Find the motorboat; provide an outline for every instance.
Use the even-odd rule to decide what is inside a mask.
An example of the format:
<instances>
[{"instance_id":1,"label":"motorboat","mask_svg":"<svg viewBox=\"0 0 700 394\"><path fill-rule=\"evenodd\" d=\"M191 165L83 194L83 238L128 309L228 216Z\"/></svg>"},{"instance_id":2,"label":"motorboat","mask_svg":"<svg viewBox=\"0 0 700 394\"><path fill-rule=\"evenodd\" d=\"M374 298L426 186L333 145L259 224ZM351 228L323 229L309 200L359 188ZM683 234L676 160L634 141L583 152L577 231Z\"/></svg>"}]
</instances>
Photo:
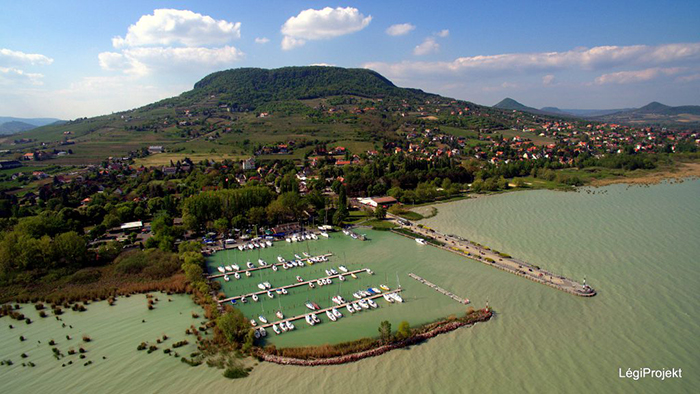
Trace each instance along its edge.
<instances>
[{"instance_id":1,"label":"motorboat","mask_svg":"<svg viewBox=\"0 0 700 394\"><path fill-rule=\"evenodd\" d=\"M315 288L315 286L313 282L309 282L309 286L311 289Z\"/></svg>"},{"instance_id":2,"label":"motorboat","mask_svg":"<svg viewBox=\"0 0 700 394\"><path fill-rule=\"evenodd\" d=\"M367 301L368 305L372 308L378 308L378 305L374 300L370 299L365 300Z\"/></svg>"},{"instance_id":3,"label":"motorboat","mask_svg":"<svg viewBox=\"0 0 700 394\"><path fill-rule=\"evenodd\" d=\"M248 268L250 269L254 268L254 266L252 262L249 261L246 263Z\"/></svg>"},{"instance_id":4,"label":"motorboat","mask_svg":"<svg viewBox=\"0 0 700 394\"><path fill-rule=\"evenodd\" d=\"M278 272L278 267L276 265L272 265L272 270L276 272L277 270Z\"/></svg>"},{"instance_id":5,"label":"motorboat","mask_svg":"<svg viewBox=\"0 0 700 394\"><path fill-rule=\"evenodd\" d=\"M316 240L318 239L318 236L316 234L312 233L310 235L311 239Z\"/></svg>"},{"instance_id":6,"label":"motorboat","mask_svg":"<svg viewBox=\"0 0 700 394\"><path fill-rule=\"evenodd\" d=\"M271 284L270 283L266 281L267 282L263 282L263 284L266 289L270 289L271 288Z\"/></svg>"},{"instance_id":7,"label":"motorboat","mask_svg":"<svg viewBox=\"0 0 700 394\"><path fill-rule=\"evenodd\" d=\"M313 303L312 303L308 301L304 303L306 304L305 305L308 309L312 310L316 310L316 309Z\"/></svg>"},{"instance_id":8,"label":"motorboat","mask_svg":"<svg viewBox=\"0 0 700 394\"><path fill-rule=\"evenodd\" d=\"M369 309L369 306L365 299L361 300L359 300L358 303L363 309Z\"/></svg>"},{"instance_id":9,"label":"motorboat","mask_svg":"<svg viewBox=\"0 0 700 394\"><path fill-rule=\"evenodd\" d=\"M285 323L281 322L279 324L280 329L284 332L287 332L288 330L288 329Z\"/></svg>"},{"instance_id":10,"label":"motorboat","mask_svg":"<svg viewBox=\"0 0 700 394\"><path fill-rule=\"evenodd\" d=\"M347 309L349 313L353 314L355 311L351 304L349 304L346 306L346 310Z\"/></svg>"},{"instance_id":11,"label":"motorboat","mask_svg":"<svg viewBox=\"0 0 700 394\"><path fill-rule=\"evenodd\" d=\"M353 302L352 305L353 307L356 312L360 312L362 309L360 305L356 302Z\"/></svg>"},{"instance_id":12,"label":"motorboat","mask_svg":"<svg viewBox=\"0 0 700 394\"><path fill-rule=\"evenodd\" d=\"M239 251L243 251L244 249L244 247L242 245L238 245L238 247Z\"/></svg>"},{"instance_id":13,"label":"motorboat","mask_svg":"<svg viewBox=\"0 0 700 394\"><path fill-rule=\"evenodd\" d=\"M286 238L285 241L289 243L293 242L292 241L290 238Z\"/></svg>"},{"instance_id":14,"label":"motorboat","mask_svg":"<svg viewBox=\"0 0 700 394\"><path fill-rule=\"evenodd\" d=\"M261 335L259 331L258 330L254 330L254 335L255 339L259 339Z\"/></svg>"},{"instance_id":15,"label":"motorboat","mask_svg":"<svg viewBox=\"0 0 700 394\"><path fill-rule=\"evenodd\" d=\"M299 260L302 258L297 254L294 254L295 258Z\"/></svg>"},{"instance_id":16,"label":"motorboat","mask_svg":"<svg viewBox=\"0 0 700 394\"><path fill-rule=\"evenodd\" d=\"M250 323L253 327L257 326L257 322L253 319L252 320L251 318Z\"/></svg>"},{"instance_id":17,"label":"motorboat","mask_svg":"<svg viewBox=\"0 0 700 394\"><path fill-rule=\"evenodd\" d=\"M252 276L252 272L250 271L246 271L245 273L246 277L250 277Z\"/></svg>"},{"instance_id":18,"label":"motorboat","mask_svg":"<svg viewBox=\"0 0 700 394\"><path fill-rule=\"evenodd\" d=\"M329 238L329 234L327 232L323 231L319 233L322 234L320 235L326 238Z\"/></svg>"},{"instance_id":19,"label":"motorboat","mask_svg":"<svg viewBox=\"0 0 700 394\"><path fill-rule=\"evenodd\" d=\"M310 258L311 256L309 253L305 252L303 252L303 254L306 258Z\"/></svg>"},{"instance_id":20,"label":"motorboat","mask_svg":"<svg viewBox=\"0 0 700 394\"><path fill-rule=\"evenodd\" d=\"M285 263L286 260L281 256L278 256L277 258L280 263Z\"/></svg>"},{"instance_id":21,"label":"motorboat","mask_svg":"<svg viewBox=\"0 0 700 394\"><path fill-rule=\"evenodd\" d=\"M259 298L256 294L252 294L251 299L252 297L253 301L257 302L259 299Z\"/></svg>"},{"instance_id":22,"label":"motorboat","mask_svg":"<svg viewBox=\"0 0 700 394\"><path fill-rule=\"evenodd\" d=\"M403 300L401 296L397 293L392 293L392 296L397 302L402 303L403 303Z\"/></svg>"},{"instance_id":23,"label":"motorboat","mask_svg":"<svg viewBox=\"0 0 700 394\"><path fill-rule=\"evenodd\" d=\"M334 269L332 268L330 269L331 275L337 275L338 273L339 272Z\"/></svg>"},{"instance_id":24,"label":"motorboat","mask_svg":"<svg viewBox=\"0 0 700 394\"><path fill-rule=\"evenodd\" d=\"M258 331L260 332L260 336L262 337L266 337L267 336L267 332L265 328L261 327L260 327Z\"/></svg>"},{"instance_id":25,"label":"motorboat","mask_svg":"<svg viewBox=\"0 0 700 394\"><path fill-rule=\"evenodd\" d=\"M226 282L230 281L230 277L228 275L224 275L224 279Z\"/></svg>"},{"instance_id":26,"label":"motorboat","mask_svg":"<svg viewBox=\"0 0 700 394\"><path fill-rule=\"evenodd\" d=\"M275 288L275 293L279 295L283 294L282 293L282 289L281 288L277 288L276 290Z\"/></svg>"},{"instance_id":27,"label":"motorboat","mask_svg":"<svg viewBox=\"0 0 700 394\"><path fill-rule=\"evenodd\" d=\"M218 271L222 273L225 273L226 271L224 267L223 266L219 266L218 268L217 266Z\"/></svg>"},{"instance_id":28,"label":"motorboat","mask_svg":"<svg viewBox=\"0 0 700 394\"><path fill-rule=\"evenodd\" d=\"M287 288L282 288L281 291L283 295L287 295L288 293L289 292L285 289Z\"/></svg>"},{"instance_id":29,"label":"motorboat","mask_svg":"<svg viewBox=\"0 0 700 394\"><path fill-rule=\"evenodd\" d=\"M258 319L261 323L266 324L268 323L268 321L264 316L260 315L259 314Z\"/></svg>"},{"instance_id":30,"label":"motorboat","mask_svg":"<svg viewBox=\"0 0 700 394\"><path fill-rule=\"evenodd\" d=\"M346 280L344 276L343 275L339 275L339 279L340 281L344 281Z\"/></svg>"},{"instance_id":31,"label":"motorboat","mask_svg":"<svg viewBox=\"0 0 700 394\"><path fill-rule=\"evenodd\" d=\"M369 275L373 275L374 273L371 269L367 268L365 269L366 271Z\"/></svg>"},{"instance_id":32,"label":"motorboat","mask_svg":"<svg viewBox=\"0 0 700 394\"><path fill-rule=\"evenodd\" d=\"M279 327L278 328L277 324L273 324L273 326L272 327L274 332L278 335L282 332L281 331Z\"/></svg>"},{"instance_id":33,"label":"motorboat","mask_svg":"<svg viewBox=\"0 0 700 394\"><path fill-rule=\"evenodd\" d=\"M295 326L289 321L284 322L279 324L284 324L286 325L288 330L291 331L295 329Z\"/></svg>"},{"instance_id":34,"label":"motorboat","mask_svg":"<svg viewBox=\"0 0 700 394\"><path fill-rule=\"evenodd\" d=\"M395 302L395 301L391 294L383 294L383 298L387 301L391 303Z\"/></svg>"},{"instance_id":35,"label":"motorboat","mask_svg":"<svg viewBox=\"0 0 700 394\"><path fill-rule=\"evenodd\" d=\"M247 300L245 296L242 296L240 300L242 304L243 303L247 303Z\"/></svg>"},{"instance_id":36,"label":"motorboat","mask_svg":"<svg viewBox=\"0 0 700 394\"><path fill-rule=\"evenodd\" d=\"M267 240L265 242L268 247L272 247L273 245L273 243L271 241Z\"/></svg>"},{"instance_id":37,"label":"motorboat","mask_svg":"<svg viewBox=\"0 0 700 394\"><path fill-rule=\"evenodd\" d=\"M349 272L348 271L348 269L343 265L341 265L337 268L339 268L339 270L345 273Z\"/></svg>"},{"instance_id":38,"label":"motorboat","mask_svg":"<svg viewBox=\"0 0 700 394\"><path fill-rule=\"evenodd\" d=\"M383 284L382 284L378 287L381 287L379 288L385 291L389 291L390 289L387 285Z\"/></svg>"},{"instance_id":39,"label":"motorboat","mask_svg":"<svg viewBox=\"0 0 700 394\"><path fill-rule=\"evenodd\" d=\"M268 289L267 294L267 296L270 298L274 298L274 294L270 291Z\"/></svg>"},{"instance_id":40,"label":"motorboat","mask_svg":"<svg viewBox=\"0 0 700 394\"><path fill-rule=\"evenodd\" d=\"M337 321L337 317L330 311L328 310L325 312L328 317L331 321Z\"/></svg>"},{"instance_id":41,"label":"motorboat","mask_svg":"<svg viewBox=\"0 0 700 394\"><path fill-rule=\"evenodd\" d=\"M351 273L351 277L354 279L357 279L358 278L356 274L355 273Z\"/></svg>"},{"instance_id":42,"label":"motorboat","mask_svg":"<svg viewBox=\"0 0 700 394\"><path fill-rule=\"evenodd\" d=\"M343 317L342 313L335 308L333 308L332 311L333 315L337 318L339 318Z\"/></svg>"},{"instance_id":43,"label":"motorboat","mask_svg":"<svg viewBox=\"0 0 700 394\"><path fill-rule=\"evenodd\" d=\"M375 287L370 288L375 292L373 293L380 294L382 293L382 291Z\"/></svg>"},{"instance_id":44,"label":"motorboat","mask_svg":"<svg viewBox=\"0 0 700 394\"><path fill-rule=\"evenodd\" d=\"M260 259L258 259L258 264L261 266L266 266L267 264L264 260Z\"/></svg>"},{"instance_id":45,"label":"motorboat","mask_svg":"<svg viewBox=\"0 0 700 394\"><path fill-rule=\"evenodd\" d=\"M315 325L315 321L313 319L310 314L308 315L306 315L305 318L306 322L310 325L313 326Z\"/></svg>"},{"instance_id":46,"label":"motorboat","mask_svg":"<svg viewBox=\"0 0 700 394\"><path fill-rule=\"evenodd\" d=\"M236 271L240 270L240 268L237 264L234 264L230 266L232 267L234 271Z\"/></svg>"},{"instance_id":47,"label":"motorboat","mask_svg":"<svg viewBox=\"0 0 700 394\"><path fill-rule=\"evenodd\" d=\"M327 278L326 280L326 284L330 285L331 284L333 283L331 278Z\"/></svg>"},{"instance_id":48,"label":"motorboat","mask_svg":"<svg viewBox=\"0 0 700 394\"><path fill-rule=\"evenodd\" d=\"M368 288L367 291L369 294L370 295L374 295L375 293L373 289L372 288Z\"/></svg>"},{"instance_id":49,"label":"motorboat","mask_svg":"<svg viewBox=\"0 0 700 394\"><path fill-rule=\"evenodd\" d=\"M296 276L297 283L298 282L300 283L303 282L303 280L300 276Z\"/></svg>"},{"instance_id":50,"label":"motorboat","mask_svg":"<svg viewBox=\"0 0 700 394\"><path fill-rule=\"evenodd\" d=\"M355 292L354 294L353 292L353 297L357 298L355 299L359 299L363 298L362 295L357 292Z\"/></svg>"},{"instance_id":51,"label":"motorboat","mask_svg":"<svg viewBox=\"0 0 700 394\"><path fill-rule=\"evenodd\" d=\"M333 302L338 305L340 305L343 303L336 297L338 296L334 296L332 299Z\"/></svg>"},{"instance_id":52,"label":"motorboat","mask_svg":"<svg viewBox=\"0 0 700 394\"><path fill-rule=\"evenodd\" d=\"M329 276L333 274L327 269L326 268L325 272L327 276Z\"/></svg>"},{"instance_id":53,"label":"motorboat","mask_svg":"<svg viewBox=\"0 0 700 394\"><path fill-rule=\"evenodd\" d=\"M276 313L276 316L280 319L284 319L284 316L282 312L278 310Z\"/></svg>"},{"instance_id":54,"label":"motorboat","mask_svg":"<svg viewBox=\"0 0 700 394\"><path fill-rule=\"evenodd\" d=\"M420 238L416 238L415 240L418 244L425 245L428 243L424 240L426 239Z\"/></svg>"},{"instance_id":55,"label":"motorboat","mask_svg":"<svg viewBox=\"0 0 700 394\"><path fill-rule=\"evenodd\" d=\"M260 283L256 286L261 290L265 290L266 288L264 284L262 283Z\"/></svg>"},{"instance_id":56,"label":"motorboat","mask_svg":"<svg viewBox=\"0 0 700 394\"><path fill-rule=\"evenodd\" d=\"M321 322L319 318L318 318L316 314L311 314L311 316L313 320L315 323L319 323Z\"/></svg>"}]
</instances>

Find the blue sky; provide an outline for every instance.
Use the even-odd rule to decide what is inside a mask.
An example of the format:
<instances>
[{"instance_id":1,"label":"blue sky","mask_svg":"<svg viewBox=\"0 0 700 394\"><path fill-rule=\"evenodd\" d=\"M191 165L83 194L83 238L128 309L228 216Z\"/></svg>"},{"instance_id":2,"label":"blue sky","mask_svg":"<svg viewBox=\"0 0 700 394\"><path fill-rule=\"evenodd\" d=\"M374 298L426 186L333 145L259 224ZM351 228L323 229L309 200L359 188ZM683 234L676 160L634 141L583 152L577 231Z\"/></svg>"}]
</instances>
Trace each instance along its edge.
<instances>
[{"instance_id":1,"label":"blue sky","mask_svg":"<svg viewBox=\"0 0 700 394\"><path fill-rule=\"evenodd\" d=\"M114 2L56 1L21 2L0 0L0 116L52 116L66 119L103 114L133 108L189 90L195 82L214 70L242 67L272 68L293 65L323 64L373 68L401 86L417 88L490 106L508 96L531 106L557 106L563 108L615 108L639 106L655 100L671 105L700 104L700 1L616 1L612 3L600 1L444 1L440 2L396 1L124 1Z\"/></svg>"}]
</instances>

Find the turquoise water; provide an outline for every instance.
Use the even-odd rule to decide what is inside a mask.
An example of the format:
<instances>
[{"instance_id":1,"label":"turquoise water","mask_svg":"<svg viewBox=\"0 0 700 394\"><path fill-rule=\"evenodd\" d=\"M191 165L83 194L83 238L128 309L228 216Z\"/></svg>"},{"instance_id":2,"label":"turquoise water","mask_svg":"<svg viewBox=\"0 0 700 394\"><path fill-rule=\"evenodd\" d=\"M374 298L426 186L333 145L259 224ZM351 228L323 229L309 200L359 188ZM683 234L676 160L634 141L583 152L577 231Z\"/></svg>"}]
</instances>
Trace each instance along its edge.
<instances>
[{"instance_id":1,"label":"turquoise water","mask_svg":"<svg viewBox=\"0 0 700 394\"><path fill-rule=\"evenodd\" d=\"M311 328L301 327L297 332L272 338L281 345L334 341L340 337L375 333L378 321L423 320L464 308L452 301L421 292L422 287L404 275L411 270L458 294L470 298L475 307L489 302L499 314L487 323L441 335L425 343L348 365L309 368L259 364L248 378L234 381L224 379L219 371L203 366L192 368L158 352L148 355L134 351L139 342L166 333L174 338L193 322L190 313L195 308L185 296L148 313L143 296L120 300L115 310L98 303L74 318L84 319L94 342L95 365L62 370L52 359L47 345L29 353L42 359L35 370L20 367L18 331L6 327L17 322L0 318L1 359L11 356L16 365L0 367L0 387L5 392L182 392L205 391L306 393L320 391L331 393L402 392L411 393L493 392L670 393L696 392L699 385L700 355L700 258L700 181L642 187L612 186L595 190L596 194L541 191L521 192L438 205L439 215L425 221L427 225L474 240L533 263L580 280L585 276L599 294L590 299L576 297L434 248L422 247L409 239L385 233L368 232L372 241L364 243L342 237L308 243L311 253L331 251L337 254L326 265L387 265L384 272L358 282L396 286L390 271L405 271L400 278L408 302L399 306L380 303L380 309ZM618 378L618 368L683 368L683 379L660 381L648 378L637 381ZM35 337L59 336L63 331L48 319L37 321L27 329L40 329L44 334L32 334L27 344ZM115 344L106 361L99 358L106 339ZM141 317L153 312L151 326L141 326ZM287 245L270 249L275 258Z\"/></svg>"}]
</instances>

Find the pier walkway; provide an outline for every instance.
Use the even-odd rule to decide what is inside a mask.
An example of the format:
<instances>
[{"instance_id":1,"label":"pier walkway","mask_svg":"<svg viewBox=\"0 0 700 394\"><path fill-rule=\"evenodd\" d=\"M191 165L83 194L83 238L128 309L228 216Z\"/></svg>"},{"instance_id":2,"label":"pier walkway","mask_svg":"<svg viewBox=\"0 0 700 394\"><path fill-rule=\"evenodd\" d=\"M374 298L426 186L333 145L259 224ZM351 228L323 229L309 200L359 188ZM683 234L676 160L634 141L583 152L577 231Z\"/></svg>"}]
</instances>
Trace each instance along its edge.
<instances>
[{"instance_id":1,"label":"pier walkway","mask_svg":"<svg viewBox=\"0 0 700 394\"><path fill-rule=\"evenodd\" d=\"M260 327L267 328L272 326L274 324L278 324L283 322L299 320L305 318L305 316L312 314L325 314L326 311L329 311L335 308L339 310L345 307L350 304L355 303L360 300L357 299L352 301L322 309L312 311L299 315L279 320L274 322L261 325L257 326ZM362 298L364 300L371 299L375 299L381 297L385 294L400 293L398 292L404 291L400 288L392 290Z\"/></svg>"},{"instance_id":2,"label":"pier walkway","mask_svg":"<svg viewBox=\"0 0 700 394\"><path fill-rule=\"evenodd\" d=\"M244 274L249 271L254 271L266 269L271 269L272 265L281 267L283 263L273 263L275 264L270 264L263 266L257 266L253 268L249 268L236 271L228 271L224 273L215 274L207 276L207 279L211 279L223 277L226 275L232 276L233 274L237 272L240 274ZM326 254L299 259L299 261L308 262L312 258L324 257L325 258L332 256L332 253L328 253ZM321 262L315 262L315 265Z\"/></svg>"},{"instance_id":3,"label":"pier walkway","mask_svg":"<svg viewBox=\"0 0 700 394\"><path fill-rule=\"evenodd\" d=\"M462 298L426 280L419 276L412 273L407 274L412 278L420 282L449 297L458 302L466 305L470 303L469 299Z\"/></svg>"},{"instance_id":4,"label":"pier walkway","mask_svg":"<svg viewBox=\"0 0 700 394\"><path fill-rule=\"evenodd\" d=\"M497 253L490 249L453 235L445 235L425 226L419 226L412 224L406 225L395 215L387 213L387 219L392 220L400 227L413 233L425 239L431 245L486 264L511 273L574 295L585 297L591 297L596 295L596 291L585 283L582 284L568 278L553 273L536 266L503 254ZM407 234L392 230L394 233L411 238L415 238Z\"/></svg>"},{"instance_id":5,"label":"pier walkway","mask_svg":"<svg viewBox=\"0 0 700 394\"><path fill-rule=\"evenodd\" d=\"M344 276L348 276L352 274L362 273L363 272L367 273L367 269L365 268L344 273L342 272L335 275L328 276L305 281L299 282L284 286L267 289L223 299L218 301L220 304L234 300L238 300L245 296L246 297L252 296L253 294L258 295L266 295L268 291L273 292L277 290L293 288L306 285L310 283L314 283L322 279L332 279L337 278L342 275Z\"/></svg>"}]
</instances>

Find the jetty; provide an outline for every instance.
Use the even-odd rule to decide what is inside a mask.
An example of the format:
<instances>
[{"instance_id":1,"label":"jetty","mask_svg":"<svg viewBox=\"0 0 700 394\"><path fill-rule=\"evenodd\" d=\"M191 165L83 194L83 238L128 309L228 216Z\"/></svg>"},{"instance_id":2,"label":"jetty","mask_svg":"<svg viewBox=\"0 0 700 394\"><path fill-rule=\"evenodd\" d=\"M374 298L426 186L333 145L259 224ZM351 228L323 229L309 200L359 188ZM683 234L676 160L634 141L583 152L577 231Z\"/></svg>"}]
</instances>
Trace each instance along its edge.
<instances>
[{"instance_id":1,"label":"jetty","mask_svg":"<svg viewBox=\"0 0 700 394\"><path fill-rule=\"evenodd\" d=\"M408 230L408 234L402 231L390 230L395 233L413 239L417 237L424 238L429 245L475 260L502 270L577 296L591 297L596 295L596 291L584 282L580 283L568 278L553 273L505 254L497 252L454 235L447 235L425 226L420 226L409 223L395 215L387 213L387 218L394 221L401 229Z\"/></svg>"},{"instance_id":2,"label":"jetty","mask_svg":"<svg viewBox=\"0 0 700 394\"><path fill-rule=\"evenodd\" d=\"M213 279L223 277L226 275L232 275L235 273L244 274L249 271L256 271L266 269L271 269L272 265L281 267L284 263L271 263L273 264L268 264L264 266L257 266L252 268L248 268L236 271L228 271L225 273L220 273L214 274L207 276L207 279ZM332 253L328 253L322 255L307 257L298 260L298 261L307 262L313 258L324 257L322 258L327 258L333 255Z\"/></svg>"},{"instance_id":3,"label":"jetty","mask_svg":"<svg viewBox=\"0 0 700 394\"><path fill-rule=\"evenodd\" d=\"M439 286L434 284L431 282L426 280L419 276L412 273L407 274L412 278L439 292L440 293L445 295L460 303L465 304L465 305L470 303L469 299L462 298L444 289Z\"/></svg>"},{"instance_id":4,"label":"jetty","mask_svg":"<svg viewBox=\"0 0 700 394\"><path fill-rule=\"evenodd\" d=\"M366 269L361 269L338 274L310 280L294 283L289 285L262 290L258 291L218 300L219 304L232 301L234 300L238 300L245 296L246 297L254 295L265 295L268 291L273 292L277 290L294 288L297 287L307 285L310 283L314 283L322 279L331 279L340 277L341 275L345 276L349 276L352 274L362 273L363 272L368 273L368 269L364 268Z\"/></svg>"},{"instance_id":5,"label":"jetty","mask_svg":"<svg viewBox=\"0 0 700 394\"><path fill-rule=\"evenodd\" d=\"M289 321L293 321L297 320L302 319L311 314L325 314L326 311L330 311L334 308L338 309L343 308L352 303L361 300L356 300L337 305L334 305L330 307L316 310L296 316L283 319L274 322L261 325L258 327L266 328L270 327L275 324L283 323ZM404 290L399 288L394 290L384 292L379 294L375 294L367 297L363 297L362 300L373 299L383 297L384 294L389 294L398 293Z\"/></svg>"}]
</instances>

